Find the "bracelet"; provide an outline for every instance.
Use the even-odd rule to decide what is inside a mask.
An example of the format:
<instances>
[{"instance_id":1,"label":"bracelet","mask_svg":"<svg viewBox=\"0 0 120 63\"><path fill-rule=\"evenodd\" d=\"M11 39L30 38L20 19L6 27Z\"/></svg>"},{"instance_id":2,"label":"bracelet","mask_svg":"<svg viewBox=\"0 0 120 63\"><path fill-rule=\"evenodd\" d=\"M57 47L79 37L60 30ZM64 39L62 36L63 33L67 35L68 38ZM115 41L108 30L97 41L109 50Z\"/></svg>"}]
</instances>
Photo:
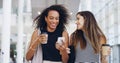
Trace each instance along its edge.
<instances>
[{"instance_id":1,"label":"bracelet","mask_svg":"<svg viewBox=\"0 0 120 63\"><path fill-rule=\"evenodd\" d=\"M34 51L37 50L31 47L29 48Z\"/></svg>"}]
</instances>

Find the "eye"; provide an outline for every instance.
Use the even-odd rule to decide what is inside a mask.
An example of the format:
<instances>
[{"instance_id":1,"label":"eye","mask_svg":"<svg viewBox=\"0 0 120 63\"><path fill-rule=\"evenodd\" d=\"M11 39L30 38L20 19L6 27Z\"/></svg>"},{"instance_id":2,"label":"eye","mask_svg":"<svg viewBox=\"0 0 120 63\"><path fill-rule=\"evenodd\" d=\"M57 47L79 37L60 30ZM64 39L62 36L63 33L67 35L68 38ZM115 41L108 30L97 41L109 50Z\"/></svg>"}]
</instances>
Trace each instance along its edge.
<instances>
[{"instance_id":1,"label":"eye","mask_svg":"<svg viewBox=\"0 0 120 63\"><path fill-rule=\"evenodd\" d=\"M79 20L79 18L76 19Z\"/></svg>"},{"instance_id":2,"label":"eye","mask_svg":"<svg viewBox=\"0 0 120 63\"><path fill-rule=\"evenodd\" d=\"M58 16L56 19L57 20L59 20Z\"/></svg>"},{"instance_id":3,"label":"eye","mask_svg":"<svg viewBox=\"0 0 120 63\"><path fill-rule=\"evenodd\" d=\"M50 20L51 18L51 20L55 18L53 17L49 17Z\"/></svg>"},{"instance_id":4,"label":"eye","mask_svg":"<svg viewBox=\"0 0 120 63\"><path fill-rule=\"evenodd\" d=\"M53 19L53 17L50 17L50 19Z\"/></svg>"}]
</instances>

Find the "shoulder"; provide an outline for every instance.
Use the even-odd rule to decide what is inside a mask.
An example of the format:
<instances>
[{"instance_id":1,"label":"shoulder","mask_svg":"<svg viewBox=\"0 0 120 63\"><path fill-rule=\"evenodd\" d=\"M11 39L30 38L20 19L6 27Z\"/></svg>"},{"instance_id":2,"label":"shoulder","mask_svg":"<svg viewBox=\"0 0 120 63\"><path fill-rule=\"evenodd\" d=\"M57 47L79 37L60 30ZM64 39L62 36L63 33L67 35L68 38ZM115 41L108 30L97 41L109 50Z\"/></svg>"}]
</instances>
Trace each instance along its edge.
<instances>
[{"instance_id":1,"label":"shoulder","mask_svg":"<svg viewBox=\"0 0 120 63\"><path fill-rule=\"evenodd\" d=\"M62 35L68 35L67 29L66 31L65 29L62 33Z\"/></svg>"},{"instance_id":2,"label":"shoulder","mask_svg":"<svg viewBox=\"0 0 120 63\"><path fill-rule=\"evenodd\" d=\"M40 30L36 28L35 28L32 34L32 39L36 38L39 34L40 32Z\"/></svg>"},{"instance_id":3,"label":"shoulder","mask_svg":"<svg viewBox=\"0 0 120 63\"><path fill-rule=\"evenodd\" d=\"M35 28L33 33L38 33L38 29L36 28Z\"/></svg>"},{"instance_id":4,"label":"shoulder","mask_svg":"<svg viewBox=\"0 0 120 63\"><path fill-rule=\"evenodd\" d=\"M69 42L69 35L67 31L65 29L62 33L62 37L66 38L65 39L65 46L67 46L68 48Z\"/></svg>"},{"instance_id":5,"label":"shoulder","mask_svg":"<svg viewBox=\"0 0 120 63\"><path fill-rule=\"evenodd\" d=\"M67 31L65 29L62 33L62 36L68 38L69 38L69 35Z\"/></svg>"},{"instance_id":6,"label":"shoulder","mask_svg":"<svg viewBox=\"0 0 120 63\"><path fill-rule=\"evenodd\" d=\"M73 37L75 34L75 32L73 32L70 36L70 45L73 45ZM74 40L75 40L75 39L74 38Z\"/></svg>"},{"instance_id":7,"label":"shoulder","mask_svg":"<svg viewBox=\"0 0 120 63\"><path fill-rule=\"evenodd\" d=\"M73 32L70 36L70 40L75 34L75 32Z\"/></svg>"}]
</instances>

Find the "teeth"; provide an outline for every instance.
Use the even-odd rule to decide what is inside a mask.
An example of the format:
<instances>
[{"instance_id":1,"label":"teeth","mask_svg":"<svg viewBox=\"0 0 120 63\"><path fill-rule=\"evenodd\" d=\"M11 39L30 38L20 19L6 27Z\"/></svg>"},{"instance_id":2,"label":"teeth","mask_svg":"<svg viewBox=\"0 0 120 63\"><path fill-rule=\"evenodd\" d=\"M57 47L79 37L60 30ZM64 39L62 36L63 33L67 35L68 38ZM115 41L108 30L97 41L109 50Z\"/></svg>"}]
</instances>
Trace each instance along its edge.
<instances>
[{"instance_id":1,"label":"teeth","mask_svg":"<svg viewBox=\"0 0 120 63\"><path fill-rule=\"evenodd\" d=\"M51 24L54 26L55 26L55 24Z\"/></svg>"}]
</instances>

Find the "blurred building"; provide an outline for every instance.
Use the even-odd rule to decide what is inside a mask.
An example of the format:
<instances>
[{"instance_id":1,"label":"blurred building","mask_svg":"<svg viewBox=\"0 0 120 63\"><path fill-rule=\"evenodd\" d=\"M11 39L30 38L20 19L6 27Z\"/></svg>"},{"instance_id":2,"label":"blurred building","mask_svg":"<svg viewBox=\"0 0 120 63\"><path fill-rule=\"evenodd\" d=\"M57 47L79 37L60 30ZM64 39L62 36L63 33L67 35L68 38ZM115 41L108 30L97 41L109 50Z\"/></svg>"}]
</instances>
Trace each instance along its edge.
<instances>
[{"instance_id":1,"label":"blurred building","mask_svg":"<svg viewBox=\"0 0 120 63\"><path fill-rule=\"evenodd\" d=\"M33 24L33 20L36 16L40 14L43 9L53 4L62 4L67 7L69 12L71 16L70 22L69 25L66 26L69 33L70 35L75 29L75 23L74 25L75 18L75 14L79 11L89 10L89 11L93 12L97 20L99 25L106 36L107 38L107 44L108 42L111 46L112 44L112 52L110 57L109 58L109 63L120 63L120 43L120 21L119 23L120 17L119 19L120 13L120 0L0 0L0 43L1 55L4 54L4 50L5 52L7 54L10 54L10 49L13 49L14 51L14 57L20 59L22 59L23 61L16 60L17 63L21 63L25 60L23 60L23 57L25 57L25 53L26 47L29 41L30 41L31 33L33 32L34 28ZM4 61L0 63L2 63L7 62L3 60ZM7 6L11 8L9 8L5 7ZM7 29L2 29L4 28L9 28ZM8 15L5 14L8 13ZM5 18L6 15L6 20ZM8 55L6 56L9 57ZM5 50L3 49L7 49ZM9 61L8 59L7 61ZM10 17L12 18L9 18ZM6 21L7 20L9 21ZM6 30L8 31L5 31ZM2 34L3 33L5 34ZM7 46L9 47L6 47Z\"/></svg>"}]
</instances>

